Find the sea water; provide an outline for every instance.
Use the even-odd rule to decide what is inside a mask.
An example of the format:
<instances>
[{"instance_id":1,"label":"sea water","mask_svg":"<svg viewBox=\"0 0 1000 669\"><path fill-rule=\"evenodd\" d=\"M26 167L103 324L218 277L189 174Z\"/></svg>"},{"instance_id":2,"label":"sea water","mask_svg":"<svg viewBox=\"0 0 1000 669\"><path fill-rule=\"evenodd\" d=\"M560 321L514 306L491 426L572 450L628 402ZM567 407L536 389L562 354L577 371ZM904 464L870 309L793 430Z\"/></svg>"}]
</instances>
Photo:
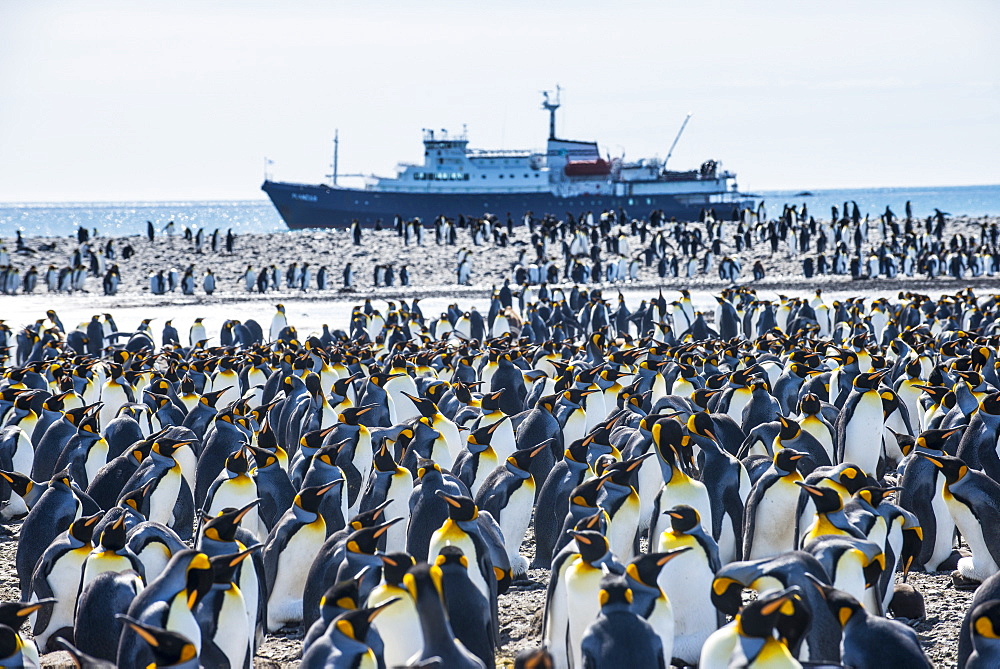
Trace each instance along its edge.
<instances>
[{"instance_id":1,"label":"sea water","mask_svg":"<svg viewBox=\"0 0 1000 669\"><path fill-rule=\"evenodd\" d=\"M13 237L17 229L27 236L72 236L79 227L98 230L98 234L112 236L145 235L147 221L151 221L159 232L170 221L174 221L178 234L184 228L226 231L231 228L234 233L259 233L286 230L284 223L268 200L239 201L32 203L0 204L0 237ZM910 200L914 217L922 218L935 214L935 208L953 215L984 216L1000 216L1000 185L951 187L852 189L800 191L756 191L752 195L763 200L767 215L773 218L780 214L784 204L806 205L809 215L819 218L830 218L832 205L841 210L845 202L856 202L862 215L876 219L889 207L898 216L904 216L906 202Z\"/></svg>"}]
</instances>

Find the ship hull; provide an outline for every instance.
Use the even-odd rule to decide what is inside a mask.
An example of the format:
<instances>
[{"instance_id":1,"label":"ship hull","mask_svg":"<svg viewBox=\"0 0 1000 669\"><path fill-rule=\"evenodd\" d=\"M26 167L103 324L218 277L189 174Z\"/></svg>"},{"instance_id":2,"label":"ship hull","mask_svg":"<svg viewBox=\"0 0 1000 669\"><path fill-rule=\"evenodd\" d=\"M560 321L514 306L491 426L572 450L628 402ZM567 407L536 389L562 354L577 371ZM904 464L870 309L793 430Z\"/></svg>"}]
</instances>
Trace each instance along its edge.
<instances>
[{"instance_id":1,"label":"ship hull","mask_svg":"<svg viewBox=\"0 0 1000 669\"><path fill-rule=\"evenodd\" d=\"M597 214L603 211L623 209L629 217L644 217L654 210L662 210L665 217L680 220L696 220L704 209L713 207L718 218L730 218L735 208L753 207L756 203L745 196L727 193L725 202L712 202L713 197L702 194L647 194L630 196L586 195L562 198L548 193L411 193L334 188L326 186L266 181L262 186L289 229L330 228L348 228L355 219L365 227L375 226L379 221L388 228L397 214L409 220L417 217L428 224L441 215L455 219L460 216L479 217L491 212L505 222L508 212L518 224L525 213L531 211L537 217L551 214L561 217L570 211L575 215L589 211Z\"/></svg>"}]
</instances>

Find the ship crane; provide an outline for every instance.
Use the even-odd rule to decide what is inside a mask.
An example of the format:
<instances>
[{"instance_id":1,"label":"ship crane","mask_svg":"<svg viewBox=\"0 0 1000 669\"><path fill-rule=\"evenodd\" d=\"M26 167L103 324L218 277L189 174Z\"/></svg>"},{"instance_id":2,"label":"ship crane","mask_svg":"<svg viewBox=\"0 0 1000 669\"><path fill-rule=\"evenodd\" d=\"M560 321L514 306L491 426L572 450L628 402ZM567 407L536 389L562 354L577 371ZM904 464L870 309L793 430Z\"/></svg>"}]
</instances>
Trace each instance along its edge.
<instances>
[{"instance_id":1,"label":"ship crane","mask_svg":"<svg viewBox=\"0 0 1000 669\"><path fill-rule=\"evenodd\" d=\"M662 171L666 173L666 167L672 153L685 129L687 124L692 116L694 112L689 112L682 123L678 132L672 144L671 145L667 155L663 162Z\"/></svg>"}]
</instances>

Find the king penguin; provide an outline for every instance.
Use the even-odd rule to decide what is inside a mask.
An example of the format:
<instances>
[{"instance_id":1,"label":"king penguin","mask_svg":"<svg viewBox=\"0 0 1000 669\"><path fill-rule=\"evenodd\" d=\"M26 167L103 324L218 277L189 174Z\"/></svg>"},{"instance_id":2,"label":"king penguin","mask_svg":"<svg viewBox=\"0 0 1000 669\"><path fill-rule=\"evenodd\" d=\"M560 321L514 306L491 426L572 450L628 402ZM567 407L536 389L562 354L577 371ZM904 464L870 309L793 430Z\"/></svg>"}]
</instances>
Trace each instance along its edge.
<instances>
[{"instance_id":1,"label":"king penguin","mask_svg":"<svg viewBox=\"0 0 1000 669\"><path fill-rule=\"evenodd\" d=\"M302 620L302 600L306 578L313 560L326 540L326 524L319 510L323 495L343 480L339 480L328 484L304 489L296 495L292 506L282 517L267 538L263 554L263 558L268 597L267 602L266 627L267 631L275 631L288 623L296 623Z\"/></svg>"}]
</instances>

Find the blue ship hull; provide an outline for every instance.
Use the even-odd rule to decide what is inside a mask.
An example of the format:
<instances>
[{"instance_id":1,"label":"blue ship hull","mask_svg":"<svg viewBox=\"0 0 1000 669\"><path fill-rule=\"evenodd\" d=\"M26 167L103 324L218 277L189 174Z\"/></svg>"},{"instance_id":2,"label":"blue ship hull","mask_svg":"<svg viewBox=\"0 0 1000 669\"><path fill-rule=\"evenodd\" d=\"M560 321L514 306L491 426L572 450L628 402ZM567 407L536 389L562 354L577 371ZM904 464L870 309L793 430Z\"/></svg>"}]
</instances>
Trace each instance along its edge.
<instances>
[{"instance_id":1,"label":"blue ship hull","mask_svg":"<svg viewBox=\"0 0 1000 669\"><path fill-rule=\"evenodd\" d=\"M505 222L508 212L518 225L524 213L531 211L538 219L548 213L562 218L569 211L575 216L590 211L596 215L603 211L623 209L629 217L644 217L654 210L662 210L665 217L691 221L698 219L703 210L714 207L717 218L730 219L735 209L755 206L755 202L745 196L723 203L709 203L705 195L657 195L623 196L594 195L562 198L548 193L409 193L336 188L327 186L265 181L262 187L290 229L327 228L348 228L356 218L362 226L373 227L379 220L385 228L391 225L396 214L408 219L418 217L427 225L440 215L455 219L461 216L478 218L489 212Z\"/></svg>"}]
</instances>

